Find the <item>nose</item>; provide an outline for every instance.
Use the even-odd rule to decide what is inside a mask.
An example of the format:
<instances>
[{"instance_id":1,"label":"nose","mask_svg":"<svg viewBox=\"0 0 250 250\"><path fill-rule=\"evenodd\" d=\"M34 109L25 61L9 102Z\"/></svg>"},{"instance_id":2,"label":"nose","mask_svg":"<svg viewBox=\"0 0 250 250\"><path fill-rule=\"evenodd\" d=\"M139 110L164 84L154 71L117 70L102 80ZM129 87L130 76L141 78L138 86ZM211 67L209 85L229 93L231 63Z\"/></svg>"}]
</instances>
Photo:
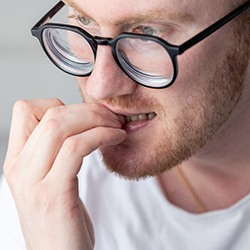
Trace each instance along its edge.
<instances>
[{"instance_id":1,"label":"nose","mask_svg":"<svg viewBox=\"0 0 250 250\"><path fill-rule=\"evenodd\" d=\"M120 68L117 64L113 56L111 47L107 46L99 45L97 51L95 64L92 72L85 84L85 93L94 99L99 100L107 98L120 96L133 93L138 85L128 77Z\"/></svg>"}]
</instances>

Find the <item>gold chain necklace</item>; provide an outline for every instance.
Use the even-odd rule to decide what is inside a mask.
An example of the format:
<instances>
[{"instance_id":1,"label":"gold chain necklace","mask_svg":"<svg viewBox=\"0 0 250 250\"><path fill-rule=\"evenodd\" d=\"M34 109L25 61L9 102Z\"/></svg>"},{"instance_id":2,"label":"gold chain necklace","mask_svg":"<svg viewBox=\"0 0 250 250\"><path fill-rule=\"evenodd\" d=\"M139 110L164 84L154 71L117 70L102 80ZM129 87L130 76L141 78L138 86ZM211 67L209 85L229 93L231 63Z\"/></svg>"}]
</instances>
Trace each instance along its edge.
<instances>
[{"instance_id":1,"label":"gold chain necklace","mask_svg":"<svg viewBox=\"0 0 250 250\"><path fill-rule=\"evenodd\" d=\"M186 189L189 193L194 201L200 213L208 212L207 211L207 209L204 204L201 200L197 193L196 193L190 183L180 167L178 166L176 166L176 170L179 177L181 181L184 185Z\"/></svg>"}]
</instances>

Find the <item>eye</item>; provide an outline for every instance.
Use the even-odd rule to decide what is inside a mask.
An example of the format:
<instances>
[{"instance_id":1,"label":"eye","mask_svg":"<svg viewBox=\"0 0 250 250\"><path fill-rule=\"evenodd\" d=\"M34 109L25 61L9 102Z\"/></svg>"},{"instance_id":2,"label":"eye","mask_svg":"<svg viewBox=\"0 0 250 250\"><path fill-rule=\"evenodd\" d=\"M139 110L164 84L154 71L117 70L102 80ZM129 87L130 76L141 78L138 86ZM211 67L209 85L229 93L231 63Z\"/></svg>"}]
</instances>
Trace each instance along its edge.
<instances>
[{"instance_id":1,"label":"eye","mask_svg":"<svg viewBox=\"0 0 250 250\"><path fill-rule=\"evenodd\" d=\"M138 25L138 24L133 27L129 28L130 32L140 34L158 37L173 44L181 44L181 40L185 41L185 39L180 40L180 39L185 33L181 27L177 25L169 23L161 23L157 22L159 23L148 23L140 25Z\"/></svg>"},{"instance_id":2,"label":"eye","mask_svg":"<svg viewBox=\"0 0 250 250\"><path fill-rule=\"evenodd\" d=\"M78 15L77 18L81 25L86 26L92 26L96 25L96 22L90 18Z\"/></svg>"},{"instance_id":3,"label":"eye","mask_svg":"<svg viewBox=\"0 0 250 250\"><path fill-rule=\"evenodd\" d=\"M70 20L69 22L70 24L78 26L82 28L86 31L92 35L100 35L100 28L97 22L91 18L87 17L88 16L81 15L78 13L74 11L73 14L68 16Z\"/></svg>"},{"instance_id":4,"label":"eye","mask_svg":"<svg viewBox=\"0 0 250 250\"><path fill-rule=\"evenodd\" d=\"M73 23L77 24L78 22L78 25L85 27L93 26L97 26L97 23L92 19L86 16L84 16L77 12L76 10L72 9L71 10L71 14L67 17L70 19L72 19Z\"/></svg>"},{"instance_id":5,"label":"eye","mask_svg":"<svg viewBox=\"0 0 250 250\"><path fill-rule=\"evenodd\" d=\"M153 28L155 27L147 26L140 25L142 26L139 26L133 29L133 32L136 33L148 35L156 35L157 33L157 31Z\"/></svg>"}]
</instances>

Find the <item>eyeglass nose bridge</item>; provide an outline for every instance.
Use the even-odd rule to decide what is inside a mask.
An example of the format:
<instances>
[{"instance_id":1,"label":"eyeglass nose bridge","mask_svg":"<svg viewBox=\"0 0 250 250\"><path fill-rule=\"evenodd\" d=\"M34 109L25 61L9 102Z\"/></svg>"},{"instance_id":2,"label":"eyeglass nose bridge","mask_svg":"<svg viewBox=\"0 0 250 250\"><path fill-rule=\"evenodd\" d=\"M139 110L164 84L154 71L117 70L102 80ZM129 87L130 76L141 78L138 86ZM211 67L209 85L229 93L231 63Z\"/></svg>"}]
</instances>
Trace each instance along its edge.
<instances>
[{"instance_id":1,"label":"eyeglass nose bridge","mask_svg":"<svg viewBox=\"0 0 250 250\"><path fill-rule=\"evenodd\" d=\"M112 48L112 41L113 39L109 37L103 37L95 36L92 38L96 45L98 45L111 46Z\"/></svg>"},{"instance_id":2,"label":"eyeglass nose bridge","mask_svg":"<svg viewBox=\"0 0 250 250\"><path fill-rule=\"evenodd\" d=\"M96 57L96 56L98 45L103 46L110 46L112 50L112 53L116 61L117 61L115 50L115 47L116 39L115 39L108 37L93 36L89 39L88 40L89 42L92 47L95 57Z\"/></svg>"},{"instance_id":3,"label":"eyeglass nose bridge","mask_svg":"<svg viewBox=\"0 0 250 250\"><path fill-rule=\"evenodd\" d=\"M124 72L124 70L120 64L117 58L116 52L115 49L116 43L118 39L117 37L115 38L107 37L93 36L91 40L95 56L96 58L97 49L98 45L103 46L109 46L111 47L113 56L118 65Z\"/></svg>"}]
</instances>

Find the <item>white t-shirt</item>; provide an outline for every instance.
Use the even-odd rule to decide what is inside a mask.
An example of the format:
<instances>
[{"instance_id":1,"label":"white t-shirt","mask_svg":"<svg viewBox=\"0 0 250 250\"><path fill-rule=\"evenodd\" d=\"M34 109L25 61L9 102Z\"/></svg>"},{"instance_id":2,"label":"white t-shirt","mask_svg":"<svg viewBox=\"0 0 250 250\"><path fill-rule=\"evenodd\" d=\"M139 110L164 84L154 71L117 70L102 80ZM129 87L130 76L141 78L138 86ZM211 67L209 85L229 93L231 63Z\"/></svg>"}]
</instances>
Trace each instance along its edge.
<instances>
[{"instance_id":1,"label":"white t-shirt","mask_svg":"<svg viewBox=\"0 0 250 250\"><path fill-rule=\"evenodd\" d=\"M79 175L80 185L80 194L88 210L94 226L96 243L95 250L250 250L250 194L229 208L210 212L202 214L193 214L185 211L169 203L163 195L155 178L150 178L139 182L123 180L118 177L107 172L101 161L97 152L96 152L85 158L83 167ZM20 250L25 249L25 245L22 235L14 203L6 183L3 178L0 185L0 250Z\"/></svg>"}]
</instances>

